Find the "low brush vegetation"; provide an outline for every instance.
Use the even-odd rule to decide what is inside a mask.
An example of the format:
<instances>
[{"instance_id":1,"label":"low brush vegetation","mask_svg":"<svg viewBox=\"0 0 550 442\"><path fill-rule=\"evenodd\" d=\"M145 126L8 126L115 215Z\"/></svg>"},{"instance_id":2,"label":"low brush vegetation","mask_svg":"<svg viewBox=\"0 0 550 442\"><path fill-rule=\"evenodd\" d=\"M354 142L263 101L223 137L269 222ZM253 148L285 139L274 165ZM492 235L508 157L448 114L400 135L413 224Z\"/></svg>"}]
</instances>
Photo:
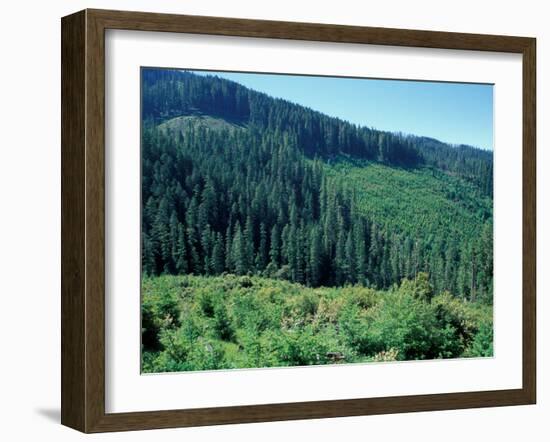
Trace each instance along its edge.
<instances>
[{"instance_id":1,"label":"low brush vegetation","mask_svg":"<svg viewBox=\"0 0 550 442\"><path fill-rule=\"evenodd\" d=\"M435 294L426 273L419 273L414 280L405 280L384 292L358 285L312 288L282 280L253 276L238 276L230 274L215 277L195 276L172 276L146 277L143 281L142 321L143 373L245 368L319 365L341 363L393 361L492 356L492 307L483 303L461 300L446 292Z\"/></svg>"}]
</instances>

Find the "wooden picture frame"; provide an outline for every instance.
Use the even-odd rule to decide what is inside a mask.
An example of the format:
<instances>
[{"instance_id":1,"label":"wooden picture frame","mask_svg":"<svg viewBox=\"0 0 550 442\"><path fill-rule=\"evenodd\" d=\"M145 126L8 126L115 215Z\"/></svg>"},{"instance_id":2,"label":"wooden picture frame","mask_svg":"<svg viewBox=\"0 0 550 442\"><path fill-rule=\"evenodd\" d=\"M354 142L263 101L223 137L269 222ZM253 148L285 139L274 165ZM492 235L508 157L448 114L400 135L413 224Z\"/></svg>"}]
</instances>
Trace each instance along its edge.
<instances>
[{"instance_id":1,"label":"wooden picture frame","mask_svg":"<svg viewBox=\"0 0 550 442\"><path fill-rule=\"evenodd\" d=\"M84 432L99 432L302 419L529 404L534 404L536 399L536 129L536 41L532 38L302 23L99 10L86 10L62 18L62 341L62 424ZM280 39L516 53L523 57L523 335L523 385L519 389L305 402L109 414L105 412L105 112L105 29L153 31Z\"/></svg>"}]
</instances>

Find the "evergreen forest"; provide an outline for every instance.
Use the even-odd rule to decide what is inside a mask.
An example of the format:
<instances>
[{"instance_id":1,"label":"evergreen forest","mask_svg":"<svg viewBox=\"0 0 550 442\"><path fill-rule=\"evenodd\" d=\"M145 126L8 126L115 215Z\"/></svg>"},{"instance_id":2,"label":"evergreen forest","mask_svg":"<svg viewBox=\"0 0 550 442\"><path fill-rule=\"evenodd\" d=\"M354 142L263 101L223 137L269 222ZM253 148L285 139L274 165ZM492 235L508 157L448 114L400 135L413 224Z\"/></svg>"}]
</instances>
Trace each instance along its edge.
<instances>
[{"instance_id":1,"label":"evergreen forest","mask_svg":"<svg viewBox=\"0 0 550 442\"><path fill-rule=\"evenodd\" d=\"M493 228L492 152L465 145L449 145L430 138L382 131L349 123L283 99L274 98L220 77L170 69L142 68L142 370L152 372L459 357L492 355Z\"/></svg>"}]
</instances>

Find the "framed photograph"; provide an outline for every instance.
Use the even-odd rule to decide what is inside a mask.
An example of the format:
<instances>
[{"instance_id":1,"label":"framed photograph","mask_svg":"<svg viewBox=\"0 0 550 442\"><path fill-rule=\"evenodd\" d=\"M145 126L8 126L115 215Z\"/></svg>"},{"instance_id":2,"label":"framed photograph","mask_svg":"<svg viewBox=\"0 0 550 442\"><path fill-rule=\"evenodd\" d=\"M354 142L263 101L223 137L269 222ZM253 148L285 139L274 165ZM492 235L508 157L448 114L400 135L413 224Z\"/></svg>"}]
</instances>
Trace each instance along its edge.
<instances>
[{"instance_id":1,"label":"framed photograph","mask_svg":"<svg viewBox=\"0 0 550 442\"><path fill-rule=\"evenodd\" d=\"M62 423L84 432L98 432L531 404L536 401L535 289L536 277L535 38L97 10L87 10L62 18Z\"/></svg>"}]
</instances>

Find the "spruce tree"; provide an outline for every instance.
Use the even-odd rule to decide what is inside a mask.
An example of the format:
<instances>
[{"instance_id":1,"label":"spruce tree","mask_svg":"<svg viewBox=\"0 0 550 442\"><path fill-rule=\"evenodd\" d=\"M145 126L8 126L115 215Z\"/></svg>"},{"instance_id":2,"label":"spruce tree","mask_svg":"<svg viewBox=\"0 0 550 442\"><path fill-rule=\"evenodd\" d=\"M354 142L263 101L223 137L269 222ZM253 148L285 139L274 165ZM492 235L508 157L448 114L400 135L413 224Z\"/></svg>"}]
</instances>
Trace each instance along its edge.
<instances>
[{"instance_id":1,"label":"spruce tree","mask_svg":"<svg viewBox=\"0 0 550 442\"><path fill-rule=\"evenodd\" d=\"M212 274L213 270L212 263L212 256L211 256L213 241L213 236L209 224L202 230L201 241L201 245L203 261L202 268L204 274Z\"/></svg>"},{"instance_id":2,"label":"spruce tree","mask_svg":"<svg viewBox=\"0 0 550 442\"><path fill-rule=\"evenodd\" d=\"M356 277L355 273L356 269L356 261L355 263L356 255L355 250L354 243L351 232L348 231L345 244L345 257L343 269L343 275L346 282L354 283L356 281Z\"/></svg>"},{"instance_id":3,"label":"spruce tree","mask_svg":"<svg viewBox=\"0 0 550 442\"><path fill-rule=\"evenodd\" d=\"M232 259L233 269L235 273L241 275L245 274L247 270L246 255L246 250L245 239L242 232L241 227L239 222L237 222L233 239L232 246Z\"/></svg>"},{"instance_id":4,"label":"spruce tree","mask_svg":"<svg viewBox=\"0 0 550 442\"><path fill-rule=\"evenodd\" d=\"M310 233L309 250L309 262L308 260L309 268L308 277L310 285L315 287L319 285L321 280L321 258L322 248L321 237L318 227L313 227Z\"/></svg>"},{"instance_id":5,"label":"spruce tree","mask_svg":"<svg viewBox=\"0 0 550 442\"><path fill-rule=\"evenodd\" d=\"M224 253L224 246L222 236L219 232L216 235L215 240L213 244L212 252L211 256L212 268L214 274L222 274L225 268Z\"/></svg>"},{"instance_id":6,"label":"spruce tree","mask_svg":"<svg viewBox=\"0 0 550 442\"><path fill-rule=\"evenodd\" d=\"M244 254L243 258L245 270L253 270L254 262L254 249L255 251L254 242L254 229L252 219L250 216L248 216L246 222L243 241L244 241Z\"/></svg>"},{"instance_id":7,"label":"spruce tree","mask_svg":"<svg viewBox=\"0 0 550 442\"><path fill-rule=\"evenodd\" d=\"M183 224L179 223L177 228L178 236L175 249L174 248L173 254L175 265L175 269L178 274L187 274L189 270L188 262L187 257L187 249L185 237L185 229Z\"/></svg>"},{"instance_id":8,"label":"spruce tree","mask_svg":"<svg viewBox=\"0 0 550 442\"><path fill-rule=\"evenodd\" d=\"M230 222L227 227L225 237L225 268L229 271L233 271L234 269L233 254L232 249L233 251L232 227Z\"/></svg>"},{"instance_id":9,"label":"spruce tree","mask_svg":"<svg viewBox=\"0 0 550 442\"><path fill-rule=\"evenodd\" d=\"M336 243L334 263L334 283L337 285L341 285L345 282L345 278L347 271L346 261L345 242L345 233L342 229L338 234L338 238Z\"/></svg>"},{"instance_id":10,"label":"spruce tree","mask_svg":"<svg viewBox=\"0 0 550 442\"><path fill-rule=\"evenodd\" d=\"M360 284L364 284L365 282L367 267L367 261L366 248L364 226L362 221L357 221L355 225L353 230L354 234L355 252L355 267L356 279Z\"/></svg>"},{"instance_id":11,"label":"spruce tree","mask_svg":"<svg viewBox=\"0 0 550 442\"><path fill-rule=\"evenodd\" d=\"M269 253L270 263L273 263L275 267L279 267L280 263L280 240L279 229L276 223L271 230L270 243L270 248Z\"/></svg>"},{"instance_id":12,"label":"spruce tree","mask_svg":"<svg viewBox=\"0 0 550 442\"><path fill-rule=\"evenodd\" d=\"M257 255L256 264L256 268L261 271L262 271L266 268L268 261L267 238L267 234L265 224L262 222L260 225L260 240L259 247Z\"/></svg>"}]
</instances>

